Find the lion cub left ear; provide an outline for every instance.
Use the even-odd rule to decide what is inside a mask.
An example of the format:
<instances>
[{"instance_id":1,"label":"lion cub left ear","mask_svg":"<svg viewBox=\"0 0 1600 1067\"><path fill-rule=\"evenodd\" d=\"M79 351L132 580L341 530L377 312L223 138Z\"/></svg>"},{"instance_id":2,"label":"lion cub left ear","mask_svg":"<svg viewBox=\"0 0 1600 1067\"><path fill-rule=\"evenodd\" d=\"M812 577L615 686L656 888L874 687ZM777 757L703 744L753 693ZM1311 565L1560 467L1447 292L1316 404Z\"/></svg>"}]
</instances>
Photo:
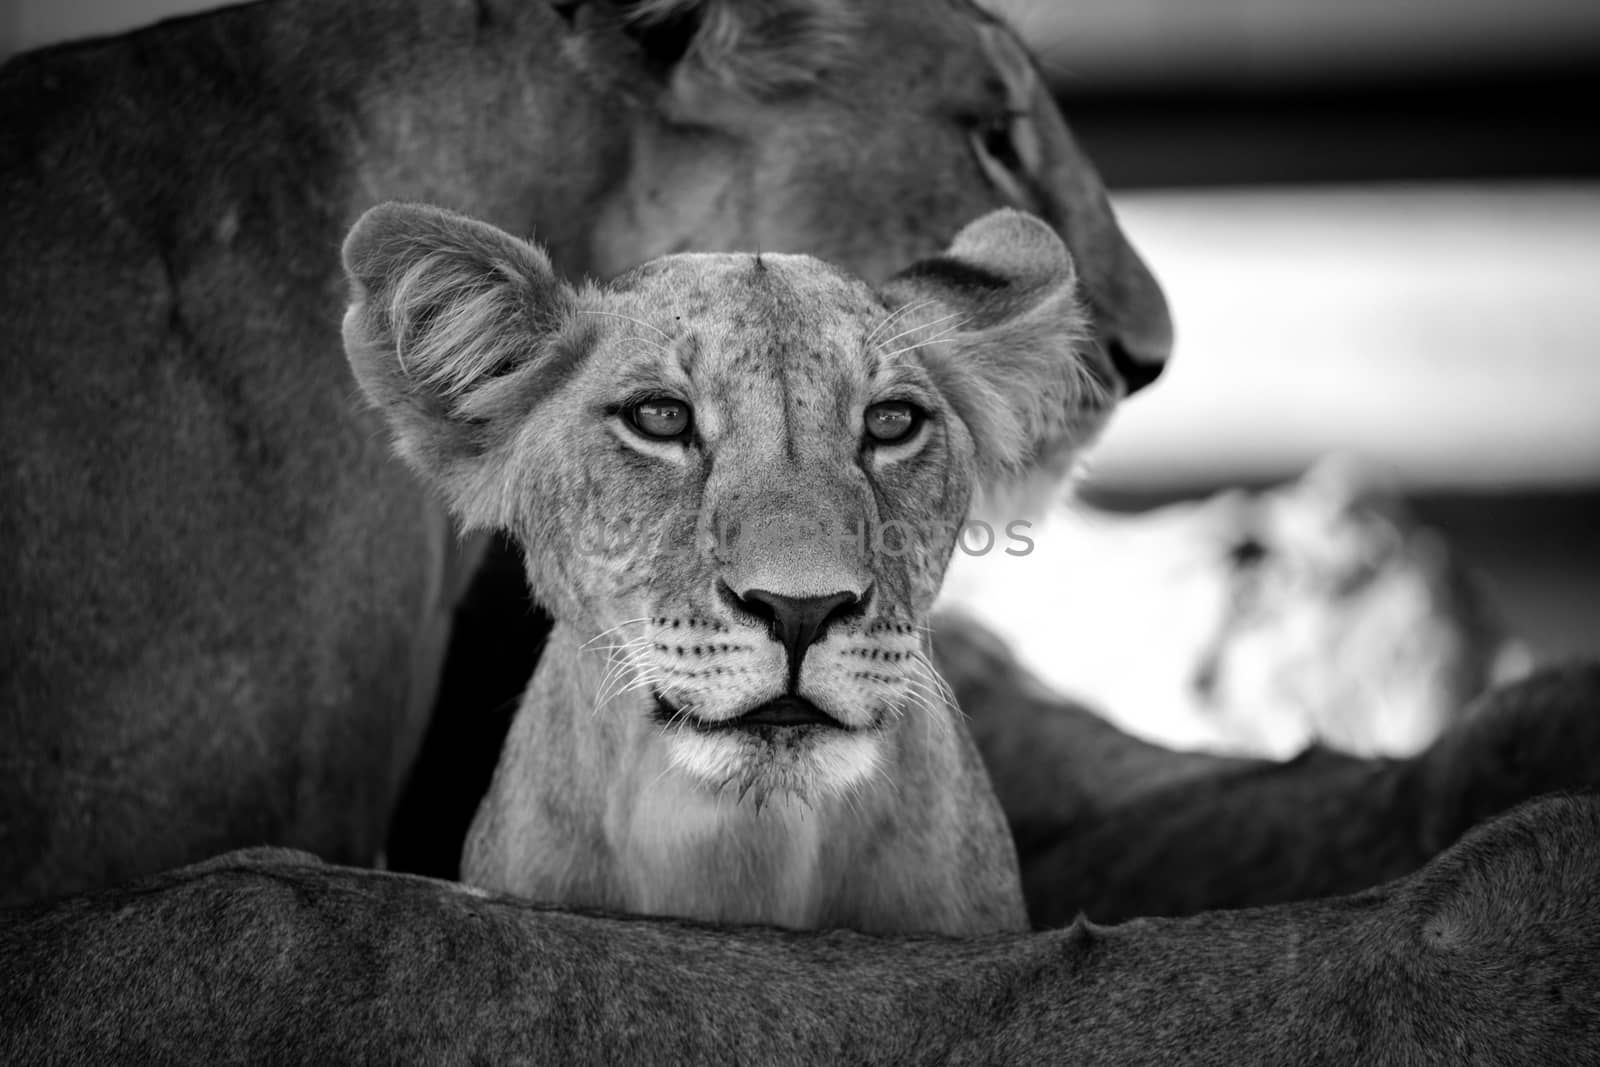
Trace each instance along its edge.
<instances>
[{"instance_id":1,"label":"lion cub left ear","mask_svg":"<svg viewBox=\"0 0 1600 1067\"><path fill-rule=\"evenodd\" d=\"M973 436L981 478L989 488L1041 473L1063 476L1077 450L1092 440L1115 404L1114 379L1090 339L1090 319L1078 297L1076 269L1064 244L1047 224L1031 215L1007 209L990 213L962 229L944 254L916 263L890 280L881 290L887 305L901 315L893 330L895 347L917 345L919 356Z\"/></svg>"},{"instance_id":2,"label":"lion cub left ear","mask_svg":"<svg viewBox=\"0 0 1600 1067\"><path fill-rule=\"evenodd\" d=\"M572 290L557 278L544 252L487 224L434 207L390 202L368 210L350 231L342 252L353 295L342 326L346 353L361 389L389 420L398 454L445 494L468 527L500 522L498 482L501 455L518 423L516 414L527 410L545 357L574 299Z\"/></svg>"}]
</instances>

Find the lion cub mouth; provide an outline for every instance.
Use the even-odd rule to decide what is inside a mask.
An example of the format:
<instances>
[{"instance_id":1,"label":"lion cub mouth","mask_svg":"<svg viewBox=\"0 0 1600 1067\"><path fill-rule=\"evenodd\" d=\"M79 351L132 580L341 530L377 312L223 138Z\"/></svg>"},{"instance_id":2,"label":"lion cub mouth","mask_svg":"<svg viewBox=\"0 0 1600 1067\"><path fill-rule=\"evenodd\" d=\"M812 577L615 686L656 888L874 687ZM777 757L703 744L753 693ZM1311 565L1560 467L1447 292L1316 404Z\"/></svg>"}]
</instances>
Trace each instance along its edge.
<instances>
[{"instance_id":1,"label":"lion cub mouth","mask_svg":"<svg viewBox=\"0 0 1600 1067\"><path fill-rule=\"evenodd\" d=\"M790 695L768 701L732 718L721 720L707 720L689 711L675 707L657 693L653 716L662 726L685 726L706 733L740 730L816 728L853 732L853 728L846 725L803 697Z\"/></svg>"}]
</instances>

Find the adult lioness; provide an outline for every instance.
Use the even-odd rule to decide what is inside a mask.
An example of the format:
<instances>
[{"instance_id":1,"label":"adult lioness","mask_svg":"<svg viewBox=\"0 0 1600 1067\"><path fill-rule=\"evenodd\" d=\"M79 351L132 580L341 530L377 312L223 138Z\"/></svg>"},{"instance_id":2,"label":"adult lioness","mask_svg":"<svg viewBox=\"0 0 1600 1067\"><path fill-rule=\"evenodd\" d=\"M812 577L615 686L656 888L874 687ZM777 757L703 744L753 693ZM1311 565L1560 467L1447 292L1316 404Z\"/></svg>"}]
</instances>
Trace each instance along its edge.
<instances>
[{"instance_id":1,"label":"adult lioness","mask_svg":"<svg viewBox=\"0 0 1600 1067\"><path fill-rule=\"evenodd\" d=\"M1017 42L992 18L945 0L886 0L849 6L829 0L592 0L278 0L214 12L123 37L17 57L0 70L0 337L0 546L0 902L118 881L244 844L275 842L362 864L372 860L426 716L453 603L472 558L456 549L443 511L390 455L355 395L337 340L344 286L332 251L361 210L386 197L427 199L539 236L565 267L604 276L683 245L817 252L873 276L935 249L989 207L1018 202L1049 218L1076 252L1103 342L1130 389L1158 372L1170 341L1161 295L1119 233L1102 191Z\"/></svg>"},{"instance_id":2,"label":"adult lioness","mask_svg":"<svg viewBox=\"0 0 1600 1067\"><path fill-rule=\"evenodd\" d=\"M6 1005L0 1056L6 1063L445 1063L1058 1064L1292 1064L1341 1065L1592 1064L1600 1029L1600 797L1539 800L1478 829L1418 873L1358 896L1189 918L976 939L896 938L744 928L562 912L426 879L322 865L307 855L257 849L163 875L144 884L0 914L0 1001Z\"/></svg>"},{"instance_id":3,"label":"adult lioness","mask_svg":"<svg viewBox=\"0 0 1600 1067\"><path fill-rule=\"evenodd\" d=\"M343 254L355 289L344 338L357 381L391 421L400 453L442 492L467 527L508 529L524 544L532 590L558 620L465 849L464 880L537 900L712 920L972 935L1026 927L1013 846L978 754L928 660L926 621L978 479L994 482L1091 437L1114 405L1113 368L1088 338L1068 252L1045 223L1012 210L990 214L962 230L946 254L908 267L879 293L811 256L689 254L653 260L603 288L569 289L538 250L491 227L430 208L393 204L371 210L352 231ZM602 640L620 656L587 655Z\"/></svg>"}]
</instances>

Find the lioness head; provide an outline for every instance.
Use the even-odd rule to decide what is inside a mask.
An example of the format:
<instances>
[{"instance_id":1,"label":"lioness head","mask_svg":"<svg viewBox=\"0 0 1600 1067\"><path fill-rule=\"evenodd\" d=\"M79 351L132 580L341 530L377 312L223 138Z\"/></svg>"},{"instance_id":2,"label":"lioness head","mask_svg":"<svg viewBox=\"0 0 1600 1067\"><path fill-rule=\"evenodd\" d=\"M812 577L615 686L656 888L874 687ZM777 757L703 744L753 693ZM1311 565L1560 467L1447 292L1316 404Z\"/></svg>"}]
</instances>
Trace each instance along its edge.
<instances>
[{"instance_id":1,"label":"lioness head","mask_svg":"<svg viewBox=\"0 0 1600 1067\"><path fill-rule=\"evenodd\" d=\"M598 651L580 688L620 745L664 753L662 764L711 789L832 796L861 785L896 746L897 730L912 708L948 717L922 632L975 484L1026 469L1043 443L1091 436L1116 395L1102 349L1086 342L1071 259L1049 226L1017 211L998 211L964 228L945 254L910 266L877 290L810 256L685 253L650 262L604 286L573 288L559 281L540 250L483 224L425 207L386 204L365 215L344 246L355 295L344 326L348 354L363 391L389 416L401 455L444 493L465 526L512 530L525 547L532 589L565 629Z\"/></svg>"},{"instance_id":2,"label":"lioness head","mask_svg":"<svg viewBox=\"0 0 1600 1067\"><path fill-rule=\"evenodd\" d=\"M654 256L691 250L765 249L818 254L873 282L945 245L964 223L1005 204L1037 214L1060 234L1082 271L1081 294L1122 388L1131 393L1159 375L1172 347L1172 327L1161 290L1118 226L1095 168L1078 146L1037 67L1013 31L991 10L970 0L761 0L630 0L609 5L571 5L579 11L620 9L622 34L635 42L653 74L617 64L611 39L596 29L573 48L596 70L614 70L618 84L638 101L626 174L597 214L588 268L605 277Z\"/></svg>"}]
</instances>

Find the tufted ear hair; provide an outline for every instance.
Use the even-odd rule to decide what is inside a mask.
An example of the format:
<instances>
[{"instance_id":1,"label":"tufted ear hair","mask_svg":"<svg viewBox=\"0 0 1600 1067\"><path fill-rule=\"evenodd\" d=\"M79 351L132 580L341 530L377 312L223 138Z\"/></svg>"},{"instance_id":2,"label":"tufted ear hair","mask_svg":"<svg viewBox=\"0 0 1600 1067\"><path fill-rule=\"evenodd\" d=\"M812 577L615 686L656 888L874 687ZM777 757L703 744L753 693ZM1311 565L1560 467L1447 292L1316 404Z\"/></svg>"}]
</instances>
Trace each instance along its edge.
<instances>
[{"instance_id":1,"label":"tufted ear hair","mask_svg":"<svg viewBox=\"0 0 1600 1067\"><path fill-rule=\"evenodd\" d=\"M1026 213L1006 209L993 212L966 226L942 255L918 262L892 278L882 290L886 303L901 316L891 333L899 335L895 346L912 344L973 437L981 481L988 489L1041 473L1063 477L1076 451L1093 439L1114 405L1113 378L1089 335L1089 316L1078 298L1076 270L1066 247L1048 224Z\"/></svg>"},{"instance_id":2,"label":"tufted ear hair","mask_svg":"<svg viewBox=\"0 0 1600 1067\"><path fill-rule=\"evenodd\" d=\"M352 296L342 327L346 353L359 386L390 423L398 454L446 495L468 527L500 523L499 455L517 427L517 415L528 410L574 297L540 249L479 221L426 205L387 203L368 210L351 229L342 250Z\"/></svg>"}]
</instances>

